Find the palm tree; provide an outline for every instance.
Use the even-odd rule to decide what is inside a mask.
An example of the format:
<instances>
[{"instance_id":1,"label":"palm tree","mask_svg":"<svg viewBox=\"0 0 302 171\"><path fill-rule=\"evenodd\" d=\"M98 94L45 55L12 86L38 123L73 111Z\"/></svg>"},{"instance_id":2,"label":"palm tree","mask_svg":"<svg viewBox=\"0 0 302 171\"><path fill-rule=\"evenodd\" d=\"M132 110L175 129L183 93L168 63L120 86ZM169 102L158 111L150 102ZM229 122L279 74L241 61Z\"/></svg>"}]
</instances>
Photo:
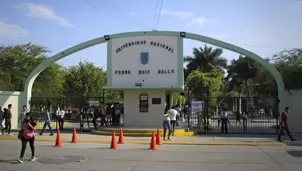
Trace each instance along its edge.
<instances>
[{"instance_id":1,"label":"palm tree","mask_svg":"<svg viewBox=\"0 0 302 171\"><path fill-rule=\"evenodd\" d=\"M219 48L214 49L205 45L204 47L194 48L193 49L193 56L188 56L184 58L184 62L188 63L187 64L186 67L187 68L187 72L186 75L188 75L191 71L199 69L201 72L210 72L213 70L211 69L218 68L225 69L227 66L227 59L221 57L223 50Z\"/></svg>"},{"instance_id":2,"label":"palm tree","mask_svg":"<svg viewBox=\"0 0 302 171\"><path fill-rule=\"evenodd\" d=\"M246 104L252 103L252 99L248 100L251 95L254 94L254 86L253 79L257 76L259 68L257 63L248 58L247 58L243 56L238 56L240 57L236 60L232 60L230 64L227 68L227 72L228 74L226 78L224 79L228 82L229 86L229 92L233 92L238 91L239 93L238 109L241 113L241 97L247 97L247 101ZM237 102L233 103L233 104L237 106ZM234 106L233 108L238 108L236 107Z\"/></svg>"}]
</instances>

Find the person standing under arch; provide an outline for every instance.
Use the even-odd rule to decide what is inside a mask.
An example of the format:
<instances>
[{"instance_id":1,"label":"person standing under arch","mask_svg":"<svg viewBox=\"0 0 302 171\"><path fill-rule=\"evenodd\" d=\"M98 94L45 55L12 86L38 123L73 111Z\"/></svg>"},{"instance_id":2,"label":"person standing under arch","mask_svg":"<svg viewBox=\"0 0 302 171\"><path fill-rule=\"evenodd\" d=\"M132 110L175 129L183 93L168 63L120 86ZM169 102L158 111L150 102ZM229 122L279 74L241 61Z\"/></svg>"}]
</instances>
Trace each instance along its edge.
<instances>
[{"instance_id":1,"label":"person standing under arch","mask_svg":"<svg viewBox=\"0 0 302 171\"><path fill-rule=\"evenodd\" d=\"M227 108L223 108L223 109L220 114L221 124L221 133L223 133L227 134L228 132L229 115L229 114L227 110Z\"/></svg>"}]
</instances>

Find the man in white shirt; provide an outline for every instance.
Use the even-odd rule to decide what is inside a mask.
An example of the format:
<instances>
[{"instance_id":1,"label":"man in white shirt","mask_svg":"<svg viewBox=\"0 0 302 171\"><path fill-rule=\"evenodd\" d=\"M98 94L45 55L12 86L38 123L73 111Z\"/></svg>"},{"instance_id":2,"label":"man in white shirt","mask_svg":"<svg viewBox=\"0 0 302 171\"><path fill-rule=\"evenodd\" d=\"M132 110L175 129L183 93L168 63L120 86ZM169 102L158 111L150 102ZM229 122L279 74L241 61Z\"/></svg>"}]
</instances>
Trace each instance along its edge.
<instances>
[{"instance_id":1,"label":"man in white shirt","mask_svg":"<svg viewBox=\"0 0 302 171\"><path fill-rule=\"evenodd\" d=\"M168 111L168 112L170 115L170 119L172 132L172 136L174 136L174 134L176 123L176 119L179 114L177 110L174 109L174 105L171 110L170 108Z\"/></svg>"},{"instance_id":2,"label":"man in white shirt","mask_svg":"<svg viewBox=\"0 0 302 171\"><path fill-rule=\"evenodd\" d=\"M56 113L58 120L59 129L62 130L63 130L64 124L65 111L62 109L58 108L57 112Z\"/></svg>"},{"instance_id":3,"label":"man in white shirt","mask_svg":"<svg viewBox=\"0 0 302 171\"><path fill-rule=\"evenodd\" d=\"M229 114L226 108L223 108L223 109L220 114L221 126L221 133L226 133L227 135L228 131L228 126Z\"/></svg>"}]
</instances>

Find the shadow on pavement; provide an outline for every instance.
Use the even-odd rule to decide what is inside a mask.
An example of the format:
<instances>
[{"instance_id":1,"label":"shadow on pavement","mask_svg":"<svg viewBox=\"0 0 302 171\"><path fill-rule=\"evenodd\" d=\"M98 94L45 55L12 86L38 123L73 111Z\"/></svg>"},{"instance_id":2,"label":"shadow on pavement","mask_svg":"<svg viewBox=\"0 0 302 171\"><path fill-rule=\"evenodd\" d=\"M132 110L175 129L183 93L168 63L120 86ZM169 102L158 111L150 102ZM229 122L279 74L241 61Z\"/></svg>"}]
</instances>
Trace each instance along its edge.
<instances>
[{"instance_id":1,"label":"shadow on pavement","mask_svg":"<svg viewBox=\"0 0 302 171\"><path fill-rule=\"evenodd\" d=\"M292 151L287 151L288 154L294 157L298 158L302 158L302 151L299 151L296 150Z\"/></svg>"},{"instance_id":2,"label":"shadow on pavement","mask_svg":"<svg viewBox=\"0 0 302 171\"><path fill-rule=\"evenodd\" d=\"M4 160L0 159L0 163L4 163L13 164L19 164L17 160L18 159L10 159Z\"/></svg>"}]
</instances>

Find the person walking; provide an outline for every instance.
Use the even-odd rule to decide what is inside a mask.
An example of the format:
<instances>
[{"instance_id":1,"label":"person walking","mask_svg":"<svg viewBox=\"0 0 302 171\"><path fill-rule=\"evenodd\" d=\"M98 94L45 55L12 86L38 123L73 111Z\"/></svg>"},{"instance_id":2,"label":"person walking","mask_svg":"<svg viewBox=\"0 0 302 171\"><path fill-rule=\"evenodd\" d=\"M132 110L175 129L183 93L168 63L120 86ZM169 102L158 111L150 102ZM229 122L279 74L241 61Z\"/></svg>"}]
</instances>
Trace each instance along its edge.
<instances>
[{"instance_id":1,"label":"person walking","mask_svg":"<svg viewBox=\"0 0 302 171\"><path fill-rule=\"evenodd\" d=\"M0 130L4 129L3 128L4 112L2 110L1 106L0 109ZM0 132L0 136L2 133L3 132Z\"/></svg>"},{"instance_id":2,"label":"person walking","mask_svg":"<svg viewBox=\"0 0 302 171\"><path fill-rule=\"evenodd\" d=\"M172 134L173 137L174 135L176 124L176 118L179 114L177 110L176 111L174 105L171 110L170 108L168 111L168 112L170 115L170 119Z\"/></svg>"},{"instance_id":3,"label":"person walking","mask_svg":"<svg viewBox=\"0 0 302 171\"><path fill-rule=\"evenodd\" d=\"M106 111L106 106L104 102L102 102L101 105L100 109L101 107L101 126L107 126L106 115L107 114Z\"/></svg>"},{"instance_id":4,"label":"person walking","mask_svg":"<svg viewBox=\"0 0 302 171\"><path fill-rule=\"evenodd\" d=\"M288 124L288 115L290 111L289 107L286 107L284 111L285 112L282 112L280 124L281 129L280 127L279 131L277 141L282 142L281 137L283 134L285 129L286 134L288 135L291 140L291 141L295 141L296 139L292 137L292 136L289 129Z\"/></svg>"},{"instance_id":5,"label":"person walking","mask_svg":"<svg viewBox=\"0 0 302 171\"><path fill-rule=\"evenodd\" d=\"M45 111L45 117L44 115L45 118L44 125L42 130L39 135L41 135L42 136L44 131L47 125L48 127L50 132L50 136L53 136L53 131L51 125L51 121L50 114L48 108L46 108Z\"/></svg>"},{"instance_id":6,"label":"person walking","mask_svg":"<svg viewBox=\"0 0 302 171\"><path fill-rule=\"evenodd\" d=\"M171 126L170 119L170 115L168 111L169 110L165 110L164 114L163 127L164 131L163 136L163 140L166 140L166 135L168 129L168 140L171 140L170 137L172 131Z\"/></svg>"},{"instance_id":7,"label":"person walking","mask_svg":"<svg viewBox=\"0 0 302 171\"><path fill-rule=\"evenodd\" d=\"M4 111L5 127L1 130L3 135L5 130L7 131L8 135L12 135L11 132L11 125L12 115L11 110L12 108L12 104L9 104L7 109Z\"/></svg>"},{"instance_id":8,"label":"person walking","mask_svg":"<svg viewBox=\"0 0 302 171\"><path fill-rule=\"evenodd\" d=\"M22 112L21 110L18 121L19 124L21 121L21 125L22 127L22 123L24 120L25 116L28 112L27 107L28 106L24 105L23 106Z\"/></svg>"},{"instance_id":9,"label":"person walking","mask_svg":"<svg viewBox=\"0 0 302 171\"><path fill-rule=\"evenodd\" d=\"M35 144L34 146L35 138L35 124L32 120L29 113L27 113L24 118L24 120L22 126L22 134L20 138L21 142L22 142L22 146L20 154L20 157L16 160L20 163L23 163L23 159L26 149L28 142L29 142L31 150L31 157L30 161L34 161L36 160L35 153Z\"/></svg>"}]
</instances>

